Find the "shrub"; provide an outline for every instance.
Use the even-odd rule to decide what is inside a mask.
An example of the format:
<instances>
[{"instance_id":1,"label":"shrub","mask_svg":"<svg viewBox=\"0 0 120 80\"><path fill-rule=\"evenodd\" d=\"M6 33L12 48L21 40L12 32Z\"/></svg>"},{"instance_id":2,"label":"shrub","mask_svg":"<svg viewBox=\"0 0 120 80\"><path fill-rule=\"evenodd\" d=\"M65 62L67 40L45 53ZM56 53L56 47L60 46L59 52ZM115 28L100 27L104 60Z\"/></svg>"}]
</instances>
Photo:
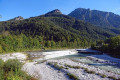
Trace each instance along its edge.
<instances>
[{"instance_id":1,"label":"shrub","mask_svg":"<svg viewBox=\"0 0 120 80\"><path fill-rule=\"evenodd\" d=\"M77 76L73 74L69 73L66 74L68 75L70 79L75 80L79 80Z\"/></svg>"},{"instance_id":2,"label":"shrub","mask_svg":"<svg viewBox=\"0 0 120 80\"><path fill-rule=\"evenodd\" d=\"M69 69L67 66L65 69Z\"/></svg>"},{"instance_id":3,"label":"shrub","mask_svg":"<svg viewBox=\"0 0 120 80\"><path fill-rule=\"evenodd\" d=\"M49 62L46 64L50 65L53 63Z\"/></svg>"},{"instance_id":4,"label":"shrub","mask_svg":"<svg viewBox=\"0 0 120 80\"><path fill-rule=\"evenodd\" d=\"M10 76L6 78L8 79L6 80L24 80L18 76L11 76L13 77Z\"/></svg>"},{"instance_id":5,"label":"shrub","mask_svg":"<svg viewBox=\"0 0 120 80\"><path fill-rule=\"evenodd\" d=\"M114 80L118 80L113 76L109 76L107 77Z\"/></svg>"},{"instance_id":6,"label":"shrub","mask_svg":"<svg viewBox=\"0 0 120 80\"><path fill-rule=\"evenodd\" d=\"M73 68L71 65L65 64L66 67Z\"/></svg>"},{"instance_id":7,"label":"shrub","mask_svg":"<svg viewBox=\"0 0 120 80\"><path fill-rule=\"evenodd\" d=\"M0 60L0 69L2 69L4 65L4 62L1 58Z\"/></svg>"},{"instance_id":8,"label":"shrub","mask_svg":"<svg viewBox=\"0 0 120 80\"><path fill-rule=\"evenodd\" d=\"M64 65L67 67L76 69L80 69L80 66L73 66L66 64Z\"/></svg>"},{"instance_id":9,"label":"shrub","mask_svg":"<svg viewBox=\"0 0 120 80\"><path fill-rule=\"evenodd\" d=\"M80 66L73 66L73 68L78 69L80 69Z\"/></svg>"},{"instance_id":10,"label":"shrub","mask_svg":"<svg viewBox=\"0 0 120 80\"><path fill-rule=\"evenodd\" d=\"M12 60L9 60L5 62L4 63L1 59L0 62L0 80L38 80L30 76L25 72L21 70L22 64L21 62L20 62L16 59Z\"/></svg>"},{"instance_id":11,"label":"shrub","mask_svg":"<svg viewBox=\"0 0 120 80\"><path fill-rule=\"evenodd\" d=\"M21 61L20 63L19 60L15 59L11 59L7 61L6 61L4 65L4 68L5 72L11 71L15 71L21 69L22 65Z\"/></svg>"},{"instance_id":12,"label":"shrub","mask_svg":"<svg viewBox=\"0 0 120 80\"><path fill-rule=\"evenodd\" d=\"M104 74L101 75L102 78L106 78L107 76Z\"/></svg>"},{"instance_id":13,"label":"shrub","mask_svg":"<svg viewBox=\"0 0 120 80\"><path fill-rule=\"evenodd\" d=\"M56 64L54 64L54 67L59 70L60 70L65 67L61 66L60 66Z\"/></svg>"},{"instance_id":14,"label":"shrub","mask_svg":"<svg viewBox=\"0 0 120 80\"><path fill-rule=\"evenodd\" d=\"M59 66L57 62L53 62L52 64L52 62L48 62L47 64L52 66L57 69L60 70L65 67L62 66Z\"/></svg>"},{"instance_id":15,"label":"shrub","mask_svg":"<svg viewBox=\"0 0 120 80\"><path fill-rule=\"evenodd\" d=\"M85 67L85 72L86 72L90 74L95 74L95 71L90 71L86 68Z\"/></svg>"},{"instance_id":16,"label":"shrub","mask_svg":"<svg viewBox=\"0 0 120 80\"><path fill-rule=\"evenodd\" d=\"M2 69L0 69L0 80L4 80L4 70Z\"/></svg>"}]
</instances>

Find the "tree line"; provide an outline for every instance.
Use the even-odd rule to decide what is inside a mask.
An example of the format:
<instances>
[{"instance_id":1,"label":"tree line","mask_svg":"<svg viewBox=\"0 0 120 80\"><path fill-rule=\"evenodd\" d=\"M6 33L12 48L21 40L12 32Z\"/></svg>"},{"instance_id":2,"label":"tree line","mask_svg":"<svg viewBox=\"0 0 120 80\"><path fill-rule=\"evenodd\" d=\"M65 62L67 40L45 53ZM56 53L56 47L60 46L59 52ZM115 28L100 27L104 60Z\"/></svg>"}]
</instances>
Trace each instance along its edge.
<instances>
[{"instance_id":1,"label":"tree line","mask_svg":"<svg viewBox=\"0 0 120 80\"><path fill-rule=\"evenodd\" d=\"M112 56L119 58L120 58L120 36L115 36L117 37L112 37L108 39L107 38L104 42L103 40L96 42L96 44L92 44L91 47L93 49L99 50L103 52L105 52Z\"/></svg>"},{"instance_id":2,"label":"tree line","mask_svg":"<svg viewBox=\"0 0 120 80\"><path fill-rule=\"evenodd\" d=\"M19 35L5 35L7 36L3 35L0 35L0 53L10 52L19 51L30 50L37 49L52 48L77 48L84 47L84 48L89 46L92 44L90 43L85 40L82 41L78 38L73 41L70 41L66 39L59 41L57 41L57 42L53 40L53 37L51 40L47 40L46 37L42 36L37 36L33 37L29 36L29 37L23 34Z\"/></svg>"}]
</instances>

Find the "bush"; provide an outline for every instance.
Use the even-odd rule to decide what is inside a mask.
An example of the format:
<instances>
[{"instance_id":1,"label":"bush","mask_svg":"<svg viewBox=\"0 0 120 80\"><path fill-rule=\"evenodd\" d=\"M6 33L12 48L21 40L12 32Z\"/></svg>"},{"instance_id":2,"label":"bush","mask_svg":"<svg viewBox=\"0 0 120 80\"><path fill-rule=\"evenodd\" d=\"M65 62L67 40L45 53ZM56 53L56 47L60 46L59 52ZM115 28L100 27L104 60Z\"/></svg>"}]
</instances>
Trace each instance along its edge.
<instances>
[{"instance_id":1,"label":"bush","mask_svg":"<svg viewBox=\"0 0 120 80\"><path fill-rule=\"evenodd\" d=\"M2 69L4 65L4 62L1 58L0 60L0 69Z\"/></svg>"},{"instance_id":2,"label":"bush","mask_svg":"<svg viewBox=\"0 0 120 80\"><path fill-rule=\"evenodd\" d=\"M104 74L100 76L103 78L105 78L108 77Z\"/></svg>"},{"instance_id":3,"label":"bush","mask_svg":"<svg viewBox=\"0 0 120 80\"><path fill-rule=\"evenodd\" d=\"M30 76L26 74L27 73L21 70L22 65L23 64L16 59L12 60L9 60L5 62L4 61L0 59L0 80L38 80L34 78L33 78Z\"/></svg>"},{"instance_id":4,"label":"bush","mask_svg":"<svg viewBox=\"0 0 120 80\"><path fill-rule=\"evenodd\" d=\"M66 64L65 65L65 66L71 68L78 69L82 68L79 66L73 66Z\"/></svg>"},{"instance_id":5,"label":"bush","mask_svg":"<svg viewBox=\"0 0 120 80\"><path fill-rule=\"evenodd\" d=\"M56 62L53 66L57 69L60 70L64 68L63 66L59 66Z\"/></svg>"},{"instance_id":6,"label":"bush","mask_svg":"<svg viewBox=\"0 0 120 80\"><path fill-rule=\"evenodd\" d=\"M85 72L86 72L90 74L95 74L95 71L90 71L86 68L85 67Z\"/></svg>"},{"instance_id":7,"label":"bush","mask_svg":"<svg viewBox=\"0 0 120 80\"><path fill-rule=\"evenodd\" d=\"M0 80L4 80L4 70L2 69L0 69Z\"/></svg>"},{"instance_id":8,"label":"bush","mask_svg":"<svg viewBox=\"0 0 120 80\"><path fill-rule=\"evenodd\" d=\"M20 63L19 60L15 59L11 59L7 61L6 61L4 65L4 68L5 72L14 71L21 69L22 65L21 61Z\"/></svg>"},{"instance_id":9,"label":"bush","mask_svg":"<svg viewBox=\"0 0 120 80\"><path fill-rule=\"evenodd\" d=\"M80 69L80 66L73 66L73 68L78 69Z\"/></svg>"},{"instance_id":10,"label":"bush","mask_svg":"<svg viewBox=\"0 0 120 80\"><path fill-rule=\"evenodd\" d=\"M109 76L107 77L114 80L118 80L113 76Z\"/></svg>"},{"instance_id":11,"label":"bush","mask_svg":"<svg viewBox=\"0 0 120 80\"><path fill-rule=\"evenodd\" d=\"M73 74L69 73L66 74L68 75L70 79L75 80L79 80L78 77Z\"/></svg>"}]
</instances>

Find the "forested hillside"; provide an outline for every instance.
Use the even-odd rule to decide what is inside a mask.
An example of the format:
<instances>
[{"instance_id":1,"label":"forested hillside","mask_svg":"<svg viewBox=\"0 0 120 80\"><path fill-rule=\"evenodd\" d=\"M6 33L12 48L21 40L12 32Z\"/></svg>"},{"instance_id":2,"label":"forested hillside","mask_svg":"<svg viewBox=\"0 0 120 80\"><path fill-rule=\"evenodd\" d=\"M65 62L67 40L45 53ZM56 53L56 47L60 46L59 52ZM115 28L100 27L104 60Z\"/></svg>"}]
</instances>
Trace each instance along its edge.
<instances>
[{"instance_id":1,"label":"forested hillside","mask_svg":"<svg viewBox=\"0 0 120 80\"><path fill-rule=\"evenodd\" d=\"M96 44L92 45L92 48L98 50L102 51L103 52L109 53L111 55L115 57L120 58L120 36L115 36L117 37L114 37L107 39L103 41L102 39L102 41L98 41Z\"/></svg>"},{"instance_id":2,"label":"forested hillside","mask_svg":"<svg viewBox=\"0 0 120 80\"><path fill-rule=\"evenodd\" d=\"M47 14L35 17L32 17L28 19L16 20L12 19L8 21L0 22L0 52L8 52L26 50L36 49L45 48L63 48L65 47L70 48L87 47L91 45L95 40L104 39L108 38L109 37L117 35L115 34L110 31L106 31L103 29L89 23L82 21L76 19L62 14L59 10L55 10L53 11L47 13Z\"/></svg>"}]
</instances>

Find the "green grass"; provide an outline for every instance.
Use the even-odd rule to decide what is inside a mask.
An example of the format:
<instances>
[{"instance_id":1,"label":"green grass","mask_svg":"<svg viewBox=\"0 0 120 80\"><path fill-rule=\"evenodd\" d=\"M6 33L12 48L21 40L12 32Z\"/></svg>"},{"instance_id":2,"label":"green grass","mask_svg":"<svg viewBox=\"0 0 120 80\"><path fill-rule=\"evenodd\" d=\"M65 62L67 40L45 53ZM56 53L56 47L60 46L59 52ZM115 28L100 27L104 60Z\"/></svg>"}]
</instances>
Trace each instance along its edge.
<instances>
[{"instance_id":1,"label":"green grass","mask_svg":"<svg viewBox=\"0 0 120 80\"><path fill-rule=\"evenodd\" d=\"M55 69L60 70L64 68L64 69L68 69L67 67L70 66L68 67L75 68L79 68L79 66L74 66L74 67L66 64L67 68L66 66L65 68L63 66L59 66L57 62L49 62L46 64L53 66ZM66 72L70 79L75 80L79 80L78 77L73 74ZM57 72L60 73L60 71Z\"/></svg>"},{"instance_id":2,"label":"green grass","mask_svg":"<svg viewBox=\"0 0 120 80\"><path fill-rule=\"evenodd\" d=\"M95 71L91 71L86 68L83 68L85 72L91 74L95 74Z\"/></svg>"},{"instance_id":3,"label":"green grass","mask_svg":"<svg viewBox=\"0 0 120 80\"><path fill-rule=\"evenodd\" d=\"M57 62L48 62L47 64L52 66L57 69L60 70L64 68L63 66L59 66Z\"/></svg>"},{"instance_id":4,"label":"green grass","mask_svg":"<svg viewBox=\"0 0 120 80\"><path fill-rule=\"evenodd\" d=\"M102 78L106 78L107 76L104 74L101 75Z\"/></svg>"},{"instance_id":5,"label":"green grass","mask_svg":"<svg viewBox=\"0 0 120 80\"><path fill-rule=\"evenodd\" d=\"M12 59L5 62L4 61L0 59L0 80L38 80L32 77L27 74L25 73L27 72L22 71L21 68L23 64L16 59Z\"/></svg>"},{"instance_id":6,"label":"green grass","mask_svg":"<svg viewBox=\"0 0 120 80\"><path fill-rule=\"evenodd\" d=\"M65 65L65 66L71 68L78 69L82 68L79 66L73 66L66 64Z\"/></svg>"},{"instance_id":7,"label":"green grass","mask_svg":"<svg viewBox=\"0 0 120 80\"><path fill-rule=\"evenodd\" d=\"M66 74L68 75L70 79L75 80L79 80L79 79L76 75L69 73Z\"/></svg>"}]
</instances>

